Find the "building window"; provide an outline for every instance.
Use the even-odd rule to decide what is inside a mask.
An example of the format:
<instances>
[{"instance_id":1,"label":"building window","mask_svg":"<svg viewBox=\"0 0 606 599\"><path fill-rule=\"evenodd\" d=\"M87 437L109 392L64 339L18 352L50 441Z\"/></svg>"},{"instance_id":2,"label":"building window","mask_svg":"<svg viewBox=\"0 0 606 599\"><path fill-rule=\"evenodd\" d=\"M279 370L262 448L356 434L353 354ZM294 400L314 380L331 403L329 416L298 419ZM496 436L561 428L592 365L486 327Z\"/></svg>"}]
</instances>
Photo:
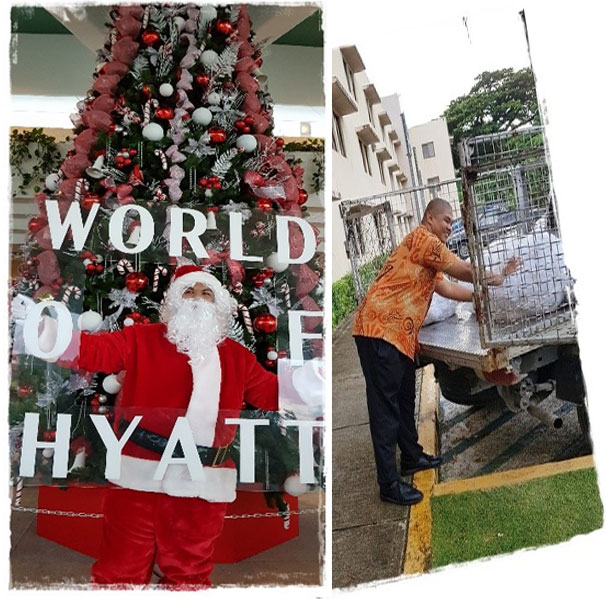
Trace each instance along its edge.
<instances>
[{"instance_id":1,"label":"building window","mask_svg":"<svg viewBox=\"0 0 606 599\"><path fill-rule=\"evenodd\" d=\"M384 186L385 184L386 186L386 181L384 173L384 171L382 163L377 156L378 168L381 180Z\"/></svg>"},{"instance_id":2,"label":"building window","mask_svg":"<svg viewBox=\"0 0 606 599\"><path fill-rule=\"evenodd\" d=\"M366 101L369 118L370 123L374 126L375 125L373 112L372 105L368 98L367 97Z\"/></svg>"},{"instance_id":3,"label":"building window","mask_svg":"<svg viewBox=\"0 0 606 599\"><path fill-rule=\"evenodd\" d=\"M341 117L333 112L332 129L332 146L334 150L339 152L342 156L347 157L346 153L343 134L342 127Z\"/></svg>"},{"instance_id":4,"label":"building window","mask_svg":"<svg viewBox=\"0 0 606 599\"><path fill-rule=\"evenodd\" d=\"M438 197L438 193L441 189L439 183L439 177L435 176L437 177L432 177L428 178L427 183L429 187L430 185L430 195L432 199Z\"/></svg>"},{"instance_id":5,"label":"building window","mask_svg":"<svg viewBox=\"0 0 606 599\"><path fill-rule=\"evenodd\" d=\"M368 146L359 139L359 144L362 157L363 164L365 172L372 176L372 172L370 163Z\"/></svg>"},{"instance_id":6,"label":"building window","mask_svg":"<svg viewBox=\"0 0 606 599\"><path fill-rule=\"evenodd\" d=\"M432 142L427 142L429 143L422 144L422 154L424 159L426 159L434 157L435 155L434 143Z\"/></svg>"},{"instance_id":7,"label":"building window","mask_svg":"<svg viewBox=\"0 0 606 599\"><path fill-rule=\"evenodd\" d=\"M354 74L351 68L345 59L343 59L343 63L346 77L347 84L350 91L353 95L357 101L357 96L355 86Z\"/></svg>"}]
</instances>

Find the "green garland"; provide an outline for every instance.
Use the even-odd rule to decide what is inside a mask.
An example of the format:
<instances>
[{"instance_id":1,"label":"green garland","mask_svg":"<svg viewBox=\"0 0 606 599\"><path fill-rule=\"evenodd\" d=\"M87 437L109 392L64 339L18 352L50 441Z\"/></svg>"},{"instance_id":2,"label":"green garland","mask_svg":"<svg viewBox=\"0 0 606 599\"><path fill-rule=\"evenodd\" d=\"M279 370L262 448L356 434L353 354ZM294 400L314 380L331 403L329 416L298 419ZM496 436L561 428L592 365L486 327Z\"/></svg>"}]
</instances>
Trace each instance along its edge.
<instances>
[{"instance_id":1,"label":"green garland","mask_svg":"<svg viewBox=\"0 0 606 599\"><path fill-rule=\"evenodd\" d=\"M55 138L44 133L42 128L35 128L30 131L23 131L13 130L10 137L10 162L13 176L17 175L21 177L21 183L13 192L13 197L24 194L27 188L35 181L42 183L44 174L55 171L61 164L61 155ZM36 159L31 169L25 170L24 164L32 158ZM41 191L41 185L35 185L34 190L35 194Z\"/></svg>"},{"instance_id":2,"label":"green garland","mask_svg":"<svg viewBox=\"0 0 606 599\"><path fill-rule=\"evenodd\" d=\"M317 138L313 138L300 142L290 142L284 145L284 150L288 152L313 152L314 154L312 161L315 167L312 177L312 188L315 193L320 193L324 187L324 140ZM299 159L292 162L294 164L299 164L303 161Z\"/></svg>"}]
</instances>

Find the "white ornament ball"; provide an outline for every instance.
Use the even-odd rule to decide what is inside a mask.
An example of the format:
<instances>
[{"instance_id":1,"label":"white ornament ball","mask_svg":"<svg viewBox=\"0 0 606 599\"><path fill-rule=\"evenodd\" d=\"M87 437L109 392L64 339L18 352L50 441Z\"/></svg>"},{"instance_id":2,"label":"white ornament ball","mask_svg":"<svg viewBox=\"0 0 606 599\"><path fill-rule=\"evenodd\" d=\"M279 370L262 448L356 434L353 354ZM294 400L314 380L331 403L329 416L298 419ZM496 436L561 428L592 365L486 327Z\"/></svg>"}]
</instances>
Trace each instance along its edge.
<instances>
[{"instance_id":1,"label":"white ornament ball","mask_svg":"<svg viewBox=\"0 0 606 599\"><path fill-rule=\"evenodd\" d=\"M142 135L147 139L153 141L159 141L163 139L164 135L164 131L161 125L154 123L150 123L144 127L142 131Z\"/></svg>"},{"instance_id":2,"label":"white ornament ball","mask_svg":"<svg viewBox=\"0 0 606 599\"><path fill-rule=\"evenodd\" d=\"M123 322L123 325L126 327L134 325L134 320L131 318L125 318Z\"/></svg>"},{"instance_id":3,"label":"white ornament ball","mask_svg":"<svg viewBox=\"0 0 606 599\"><path fill-rule=\"evenodd\" d=\"M115 394L119 392L122 386L120 382L119 382L114 374L109 374L103 381L102 386L103 390L110 394Z\"/></svg>"},{"instance_id":4,"label":"white ornament ball","mask_svg":"<svg viewBox=\"0 0 606 599\"><path fill-rule=\"evenodd\" d=\"M277 352L272 350L267 353L267 359L273 361L278 359L278 354Z\"/></svg>"},{"instance_id":5,"label":"white ornament ball","mask_svg":"<svg viewBox=\"0 0 606 599\"><path fill-rule=\"evenodd\" d=\"M107 396L100 394L98 398L99 403L103 405L103 404L107 404L108 400Z\"/></svg>"},{"instance_id":6,"label":"white ornament ball","mask_svg":"<svg viewBox=\"0 0 606 599\"><path fill-rule=\"evenodd\" d=\"M272 268L275 272L279 273L284 271L288 269L289 265L290 264L279 261L279 256L277 252L275 252L265 257L264 262L265 266Z\"/></svg>"},{"instance_id":7,"label":"white ornament ball","mask_svg":"<svg viewBox=\"0 0 606 599\"><path fill-rule=\"evenodd\" d=\"M169 83L163 83L159 88L159 93L164 97L169 97L173 95L174 91L174 90L173 86Z\"/></svg>"},{"instance_id":8,"label":"white ornament ball","mask_svg":"<svg viewBox=\"0 0 606 599\"><path fill-rule=\"evenodd\" d=\"M217 16L217 12L215 7L207 5L200 7L200 16L203 17L203 20L210 21L214 20Z\"/></svg>"},{"instance_id":9,"label":"white ornament ball","mask_svg":"<svg viewBox=\"0 0 606 599\"><path fill-rule=\"evenodd\" d=\"M217 63L218 59L218 55L215 51L211 50L205 50L200 57L202 64L208 68L214 67Z\"/></svg>"},{"instance_id":10,"label":"white ornament ball","mask_svg":"<svg viewBox=\"0 0 606 599\"><path fill-rule=\"evenodd\" d=\"M51 458L54 454L54 449L50 448L44 448L42 452L43 457L47 458Z\"/></svg>"},{"instance_id":11,"label":"white ornament ball","mask_svg":"<svg viewBox=\"0 0 606 599\"><path fill-rule=\"evenodd\" d=\"M244 151L249 153L254 151L257 147L257 142L256 138L252 135L248 134L240 135L236 140L236 148L242 148Z\"/></svg>"},{"instance_id":12,"label":"white ornament ball","mask_svg":"<svg viewBox=\"0 0 606 599\"><path fill-rule=\"evenodd\" d=\"M293 496L300 496L309 491L308 485L301 483L299 475L292 475L287 478L284 483L284 488L285 492Z\"/></svg>"},{"instance_id":13,"label":"white ornament ball","mask_svg":"<svg viewBox=\"0 0 606 599\"><path fill-rule=\"evenodd\" d=\"M103 317L98 313L94 311L90 310L82 313L78 318L78 326L80 330L94 332L98 331L101 327L103 322Z\"/></svg>"},{"instance_id":14,"label":"white ornament ball","mask_svg":"<svg viewBox=\"0 0 606 599\"><path fill-rule=\"evenodd\" d=\"M179 33L184 29L185 23L186 22L184 18L180 16L176 16L174 19L174 23L176 26Z\"/></svg>"},{"instance_id":15,"label":"white ornament ball","mask_svg":"<svg viewBox=\"0 0 606 599\"><path fill-rule=\"evenodd\" d=\"M192 120L196 123L203 125L207 125L211 122L212 118L212 112L208 109L204 107L201 107L194 110L191 116Z\"/></svg>"},{"instance_id":16,"label":"white ornament ball","mask_svg":"<svg viewBox=\"0 0 606 599\"><path fill-rule=\"evenodd\" d=\"M219 105L221 101L221 95L216 92L212 92L207 96L207 100L210 104L215 105Z\"/></svg>"},{"instance_id":17,"label":"white ornament ball","mask_svg":"<svg viewBox=\"0 0 606 599\"><path fill-rule=\"evenodd\" d=\"M60 177L57 173L53 173L53 174L48 175L45 180L45 184L47 188L51 191L56 191L59 183Z\"/></svg>"}]
</instances>

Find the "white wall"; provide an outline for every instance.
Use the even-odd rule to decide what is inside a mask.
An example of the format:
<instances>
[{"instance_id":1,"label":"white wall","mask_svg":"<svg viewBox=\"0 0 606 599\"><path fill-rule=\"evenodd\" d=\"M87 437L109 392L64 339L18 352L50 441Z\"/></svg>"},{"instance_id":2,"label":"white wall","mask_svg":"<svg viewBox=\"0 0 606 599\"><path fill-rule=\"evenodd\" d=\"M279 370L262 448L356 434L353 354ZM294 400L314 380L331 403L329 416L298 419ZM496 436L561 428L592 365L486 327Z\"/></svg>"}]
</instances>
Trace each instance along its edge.
<instances>
[{"instance_id":1,"label":"white wall","mask_svg":"<svg viewBox=\"0 0 606 599\"><path fill-rule=\"evenodd\" d=\"M446 120L443 118L437 118L423 124L409 128L411 143L416 151L417 164L421 172L424 186L426 185L429 179L433 177L439 177L440 181L445 181L455 178L455 174ZM436 155L432 158L423 159L422 144L433 142Z\"/></svg>"},{"instance_id":2,"label":"white wall","mask_svg":"<svg viewBox=\"0 0 606 599\"><path fill-rule=\"evenodd\" d=\"M380 180L379 165L373 146L369 149L372 175L365 172L356 129L366 124L371 124L363 88L371 83L365 71L354 73L354 82L356 93L357 110L341 118L344 145L346 157L332 148L332 252L333 262L332 271L333 279L337 280L352 270L345 249L345 237L342 219L339 210L339 205L342 200L350 200L394 191L389 173L384 165L385 184ZM381 102L372 106L374 121L373 127L379 138L378 144L385 144L392 156L399 164L402 171L409 176L404 153L402 151L404 144L403 138L400 151L394 151L388 138L384 141L378 115L388 109ZM343 88L349 91L341 50L337 48L332 50L332 76L337 78Z\"/></svg>"}]
</instances>

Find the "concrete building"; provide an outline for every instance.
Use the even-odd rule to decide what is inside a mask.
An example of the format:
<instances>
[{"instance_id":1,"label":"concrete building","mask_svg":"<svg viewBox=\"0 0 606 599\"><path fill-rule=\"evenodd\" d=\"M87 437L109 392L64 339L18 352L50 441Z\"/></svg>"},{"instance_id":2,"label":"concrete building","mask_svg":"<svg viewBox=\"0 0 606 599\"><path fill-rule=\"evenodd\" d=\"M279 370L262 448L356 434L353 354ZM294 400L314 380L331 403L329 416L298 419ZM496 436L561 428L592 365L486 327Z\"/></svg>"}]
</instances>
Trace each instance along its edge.
<instances>
[{"instance_id":1,"label":"concrete building","mask_svg":"<svg viewBox=\"0 0 606 599\"><path fill-rule=\"evenodd\" d=\"M436 118L426 123L411 127L409 131L416 174L417 185L430 185L429 198L440 197L441 189L440 183L453 180L455 176L454 166L452 158L451 145L445 118ZM460 209L456 198L450 198L455 214L459 214Z\"/></svg>"},{"instance_id":2,"label":"concrete building","mask_svg":"<svg viewBox=\"0 0 606 599\"><path fill-rule=\"evenodd\" d=\"M338 279L351 270L345 248L345 236L339 206L342 201L397 191L405 188L409 183L410 171L402 145L404 141L395 128L399 119L391 116L365 71L365 66L355 45L334 49L332 56L332 156L333 278Z\"/></svg>"}]
</instances>

